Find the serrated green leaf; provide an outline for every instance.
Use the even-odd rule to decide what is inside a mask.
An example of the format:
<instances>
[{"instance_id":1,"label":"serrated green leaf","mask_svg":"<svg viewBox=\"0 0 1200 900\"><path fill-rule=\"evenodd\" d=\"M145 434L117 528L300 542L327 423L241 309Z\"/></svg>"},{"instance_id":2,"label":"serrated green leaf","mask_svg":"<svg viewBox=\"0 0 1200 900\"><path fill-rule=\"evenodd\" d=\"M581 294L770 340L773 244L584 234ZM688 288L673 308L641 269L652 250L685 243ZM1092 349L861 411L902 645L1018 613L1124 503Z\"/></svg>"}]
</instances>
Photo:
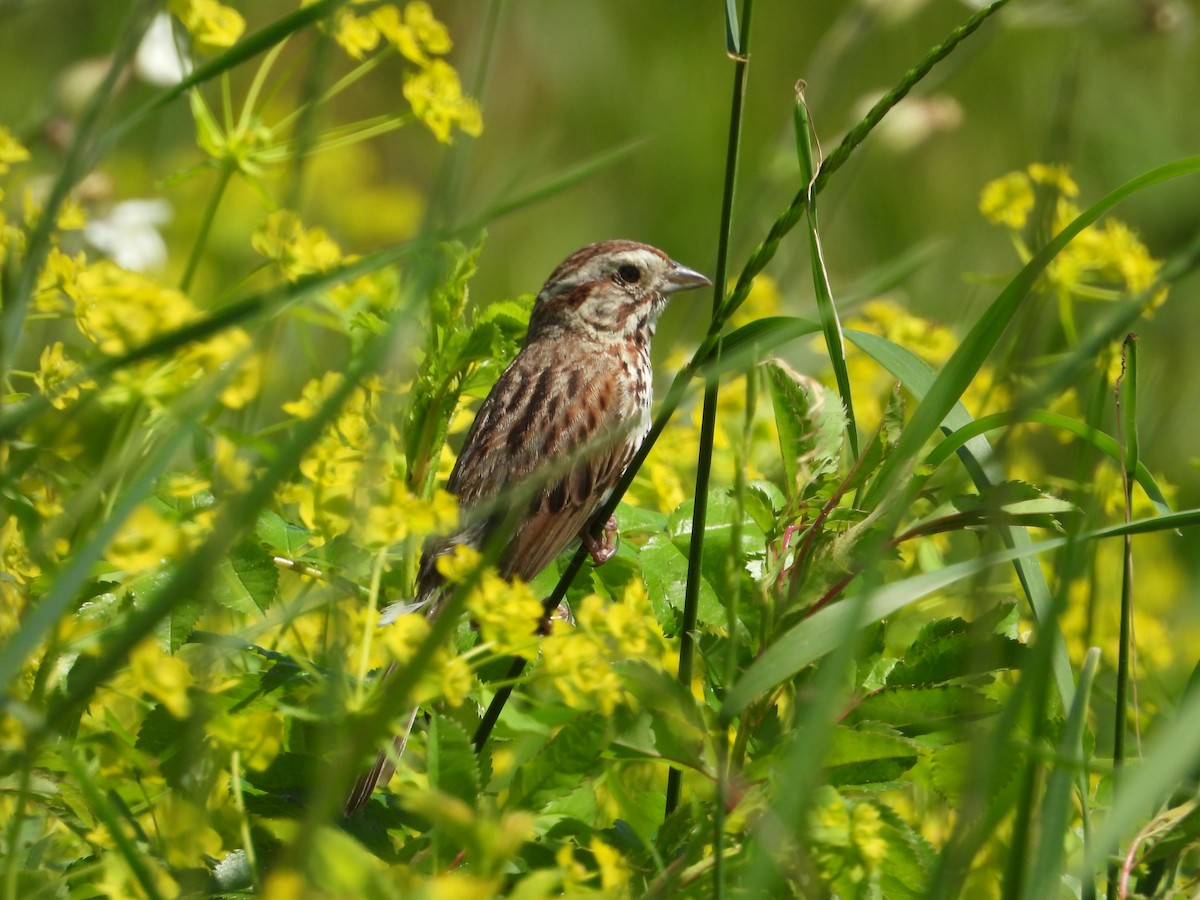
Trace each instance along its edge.
<instances>
[{"instance_id":1,"label":"serrated green leaf","mask_svg":"<svg viewBox=\"0 0 1200 900\"><path fill-rule=\"evenodd\" d=\"M772 400L779 438L780 450L785 472L785 482L789 496L802 494L805 487L798 483L801 477L808 483L837 471L840 465L843 440L846 433L846 414L838 397L815 380L798 374L779 360L770 360L763 363Z\"/></svg>"},{"instance_id":2,"label":"serrated green leaf","mask_svg":"<svg viewBox=\"0 0 1200 900\"><path fill-rule=\"evenodd\" d=\"M429 726L427 760L430 786L446 794L462 800L469 805L474 805L480 793L480 772L471 741L464 729L456 722L441 716L434 716Z\"/></svg>"},{"instance_id":3,"label":"serrated green leaf","mask_svg":"<svg viewBox=\"0 0 1200 900\"><path fill-rule=\"evenodd\" d=\"M475 315L476 324L493 323L507 336L513 339L519 339L526 331L535 295L526 294L515 300L497 301L486 306Z\"/></svg>"},{"instance_id":4,"label":"serrated green leaf","mask_svg":"<svg viewBox=\"0 0 1200 900\"><path fill-rule=\"evenodd\" d=\"M889 687L940 684L953 679L990 672L999 669L1016 668L1027 649L1020 641L1000 635L992 634L954 633L927 643L915 650L911 649L889 673L887 682Z\"/></svg>"},{"instance_id":5,"label":"serrated green leaf","mask_svg":"<svg viewBox=\"0 0 1200 900\"><path fill-rule=\"evenodd\" d=\"M672 760L707 773L711 768L706 762L704 752L708 739L708 731L695 699L685 687L665 672L642 663L632 661L616 665L625 685L634 696L643 712L633 725L614 739L614 745L631 752L631 757Z\"/></svg>"},{"instance_id":6,"label":"serrated green leaf","mask_svg":"<svg viewBox=\"0 0 1200 900\"><path fill-rule=\"evenodd\" d=\"M564 787L573 784L594 765L607 742L608 719L595 713L580 716L562 727L539 753L535 754L522 768L519 796L510 796L510 802L534 808L562 793Z\"/></svg>"},{"instance_id":7,"label":"serrated green leaf","mask_svg":"<svg viewBox=\"0 0 1200 900\"><path fill-rule=\"evenodd\" d=\"M849 723L866 720L884 722L908 735L917 735L946 729L953 725L983 717L998 712L999 704L966 685L942 685L907 687L888 687L868 695L859 702L848 718Z\"/></svg>"},{"instance_id":8,"label":"serrated green leaf","mask_svg":"<svg viewBox=\"0 0 1200 900\"><path fill-rule=\"evenodd\" d=\"M258 512L255 528L255 535L262 544L279 554L289 558L294 557L307 542L309 537L308 531L300 526L288 522L272 510L264 509Z\"/></svg>"},{"instance_id":9,"label":"serrated green leaf","mask_svg":"<svg viewBox=\"0 0 1200 900\"><path fill-rule=\"evenodd\" d=\"M830 784L837 785L863 784L893 780L916 763L919 755L919 745L900 734L876 725L868 724L858 729L839 724L833 730L828 751L824 760Z\"/></svg>"},{"instance_id":10,"label":"serrated green leaf","mask_svg":"<svg viewBox=\"0 0 1200 900\"><path fill-rule=\"evenodd\" d=\"M682 610L687 576L687 558L685 552L667 534L656 534L638 552L639 563L653 610L658 621L668 628L673 627L677 611ZM697 611L697 621L701 626L725 622L725 613L715 590L706 578L702 577L699 586L699 601Z\"/></svg>"},{"instance_id":11,"label":"serrated green leaf","mask_svg":"<svg viewBox=\"0 0 1200 900\"><path fill-rule=\"evenodd\" d=\"M212 592L213 599L226 608L248 615L262 614L269 609L277 597L279 574L271 556L256 543L245 542L234 549L230 556L219 564L213 581Z\"/></svg>"}]
</instances>

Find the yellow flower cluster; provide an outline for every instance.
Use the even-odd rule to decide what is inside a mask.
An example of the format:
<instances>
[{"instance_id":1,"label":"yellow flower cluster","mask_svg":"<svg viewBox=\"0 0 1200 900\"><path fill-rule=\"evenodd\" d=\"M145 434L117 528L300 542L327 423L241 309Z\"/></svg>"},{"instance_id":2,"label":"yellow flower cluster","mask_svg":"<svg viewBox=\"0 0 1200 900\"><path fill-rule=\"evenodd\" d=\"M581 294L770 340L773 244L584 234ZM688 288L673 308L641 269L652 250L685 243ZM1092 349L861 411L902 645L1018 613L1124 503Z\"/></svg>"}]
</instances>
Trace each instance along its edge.
<instances>
[{"instance_id":1,"label":"yellow flower cluster","mask_svg":"<svg viewBox=\"0 0 1200 900\"><path fill-rule=\"evenodd\" d=\"M80 331L104 355L117 356L131 352L155 338L199 319L202 314L185 295L142 274L129 271L106 259L74 270L79 264L63 253L53 257L58 270L46 279L47 290L41 295L44 308L56 305L59 291L73 301L75 319ZM139 398L164 403L200 381L214 376L223 379L218 399L226 408L239 409L257 395L261 378L262 359L246 332L236 327L225 330L204 341L184 345L164 362L151 359L120 371L103 391L106 401L122 403ZM55 390L51 400L60 408L88 383L63 381L66 375L77 371L61 351L43 354L40 382Z\"/></svg>"},{"instance_id":2,"label":"yellow flower cluster","mask_svg":"<svg viewBox=\"0 0 1200 900\"><path fill-rule=\"evenodd\" d=\"M630 897L631 869L619 851L594 836L587 847L594 859L598 870L600 885L594 885L595 875L575 856L576 846L571 843L564 843L555 854L555 860L566 896L572 897L593 895L611 898Z\"/></svg>"},{"instance_id":3,"label":"yellow flower cluster","mask_svg":"<svg viewBox=\"0 0 1200 900\"><path fill-rule=\"evenodd\" d=\"M404 75L403 92L417 118L431 130L440 142L449 142L455 128L473 137L482 132L482 120L478 104L464 94L458 74L452 66L437 57L449 52L452 45L447 29L435 16L429 4L423 0L413 0L404 6L403 12L394 4L379 5L362 15L352 9L365 0L355 0L352 4L337 11L333 24L333 37L346 52L356 59L362 59L384 41L415 67Z\"/></svg>"},{"instance_id":4,"label":"yellow flower cluster","mask_svg":"<svg viewBox=\"0 0 1200 900\"><path fill-rule=\"evenodd\" d=\"M464 657L452 654L443 646L435 651L430 663L421 669L418 681L409 697L413 702L426 703L439 696L453 706L461 705L477 682L468 662ZM401 615L382 630L382 640L391 658L401 664L410 660L420 646L428 639L430 628L429 620L421 614Z\"/></svg>"},{"instance_id":5,"label":"yellow flower cluster","mask_svg":"<svg viewBox=\"0 0 1200 900\"><path fill-rule=\"evenodd\" d=\"M19 615L24 606L25 594L30 583L41 574L41 569L30 555L24 534L15 516L9 516L0 525L0 636L7 636L15 630L19 623Z\"/></svg>"},{"instance_id":6,"label":"yellow flower cluster","mask_svg":"<svg viewBox=\"0 0 1200 900\"><path fill-rule=\"evenodd\" d=\"M484 641L492 645L498 653L532 659L537 656L540 640L536 633L543 614L542 602L529 586L518 578L507 582L492 568L488 567L481 572L477 582L467 596L467 604L472 620L477 624ZM453 553L438 559L438 570L450 584L460 584L481 565L482 558L479 552L465 545L459 545Z\"/></svg>"},{"instance_id":7,"label":"yellow flower cluster","mask_svg":"<svg viewBox=\"0 0 1200 900\"><path fill-rule=\"evenodd\" d=\"M586 596L576 610L577 627L555 620L552 633L543 643L543 671L568 706L579 709L597 709L607 716L620 706L628 706L632 701L612 663L624 660L638 660L658 665L667 658L668 644L651 609L645 586L638 577L625 587L621 603L609 604L597 595Z\"/></svg>"},{"instance_id":8,"label":"yellow flower cluster","mask_svg":"<svg viewBox=\"0 0 1200 900\"><path fill-rule=\"evenodd\" d=\"M215 0L171 0L169 8L181 21L192 37L195 49L201 53L210 53L230 47L240 38L245 28L245 20L236 10Z\"/></svg>"},{"instance_id":9,"label":"yellow flower cluster","mask_svg":"<svg viewBox=\"0 0 1200 900\"><path fill-rule=\"evenodd\" d=\"M129 516L105 551L106 560L118 569L132 573L139 573L153 569L170 560L182 549L183 537L179 530L151 505L141 505Z\"/></svg>"},{"instance_id":10,"label":"yellow flower cluster","mask_svg":"<svg viewBox=\"0 0 1200 900\"><path fill-rule=\"evenodd\" d=\"M1073 305L1074 300L1110 300L1147 291L1155 285L1161 262L1151 257L1147 248L1124 222L1111 217L1082 230L1048 266L1044 280L1050 291L1057 296L1064 332L1071 343L1076 339ZM1039 190L1048 194L1051 203L1050 232L1056 236L1081 213L1075 200L1080 190L1064 166L1035 163L1020 171L1009 173L985 185L980 196L979 209L986 219L1009 230L1022 262L1027 262L1033 257L1020 232L1026 228ZM1166 287L1149 297L1148 308L1153 310L1166 301Z\"/></svg>"},{"instance_id":11,"label":"yellow flower cluster","mask_svg":"<svg viewBox=\"0 0 1200 900\"><path fill-rule=\"evenodd\" d=\"M419 538L450 530L457 520L458 506L453 497L439 490L428 501L411 494L405 486L397 451L398 436L393 426L379 423L379 404L384 384L378 379L368 379L355 388L335 419L306 454L300 465L301 480L286 487L279 496L282 502L296 504L301 522L310 529L313 544L321 544L336 536L349 533L359 544L374 549L384 548L412 537ZM339 373L328 373L320 379L312 379L304 386L300 399L283 404L284 411L301 419L314 415L344 377Z\"/></svg>"},{"instance_id":12,"label":"yellow flower cluster","mask_svg":"<svg viewBox=\"0 0 1200 900\"><path fill-rule=\"evenodd\" d=\"M270 214L252 237L252 245L255 250L275 263L287 279L293 282L304 276L327 271L349 260L343 258L339 245L320 227L306 228L296 213L288 210L279 210Z\"/></svg>"}]
</instances>

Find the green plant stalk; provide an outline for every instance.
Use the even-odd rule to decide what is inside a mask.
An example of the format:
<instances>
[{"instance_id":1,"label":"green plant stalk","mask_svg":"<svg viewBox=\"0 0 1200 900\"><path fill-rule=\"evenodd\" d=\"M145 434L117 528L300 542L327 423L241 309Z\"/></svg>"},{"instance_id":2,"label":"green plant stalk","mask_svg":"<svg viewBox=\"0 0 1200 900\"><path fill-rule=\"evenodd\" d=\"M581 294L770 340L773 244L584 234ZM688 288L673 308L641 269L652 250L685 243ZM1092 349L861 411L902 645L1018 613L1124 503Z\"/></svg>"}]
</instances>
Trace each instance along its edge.
<instances>
[{"instance_id":1,"label":"green plant stalk","mask_svg":"<svg viewBox=\"0 0 1200 900\"><path fill-rule=\"evenodd\" d=\"M854 410L850 380L845 357L845 342L836 306L833 299L819 233L814 185L816 176L812 149L816 142L803 93L803 86L798 83L794 108L794 127L802 180L809 188L807 211L810 258L815 295L827 351L847 419L846 426L851 459L857 460L859 456L858 432Z\"/></svg>"},{"instance_id":2,"label":"green plant stalk","mask_svg":"<svg viewBox=\"0 0 1200 900\"><path fill-rule=\"evenodd\" d=\"M197 236L190 253L180 283L180 291L187 294L191 287L192 281L197 270L221 201L228 185L237 167L236 162L231 159L224 159L219 165L217 182L203 212Z\"/></svg>"},{"instance_id":3,"label":"green plant stalk","mask_svg":"<svg viewBox=\"0 0 1200 900\"><path fill-rule=\"evenodd\" d=\"M1121 789L1122 771L1125 766L1132 645L1133 565L1132 534L1124 536L1117 675L1115 688L1113 752L1113 785L1114 797ZM1124 446L1122 474L1125 523L1131 522L1133 474L1137 469L1139 447L1136 408L1138 369L1138 342L1136 333L1126 336L1123 347L1123 370L1116 387L1119 437ZM1114 861L1108 865L1107 897L1111 900L1117 900L1120 886L1120 866Z\"/></svg>"},{"instance_id":4,"label":"green plant stalk","mask_svg":"<svg viewBox=\"0 0 1200 900\"><path fill-rule=\"evenodd\" d=\"M719 392L719 378L714 375L706 379L700 430L692 523L681 625L678 670L679 681L690 690L693 669L694 639L701 583L708 496ZM727 23L727 32L738 36L738 52L735 56L722 204L718 235L718 250L713 286L713 326L718 321L722 308L729 261L729 251L742 127L753 8L753 0L743 0L740 28ZM682 771L673 767L668 772L665 813L669 816L678 805L681 791ZM721 833L714 835L716 858L721 856ZM720 359L719 341L713 350L713 358ZM719 887L721 871L719 866L715 876Z\"/></svg>"},{"instance_id":5,"label":"green plant stalk","mask_svg":"<svg viewBox=\"0 0 1200 900\"><path fill-rule=\"evenodd\" d=\"M1047 838L1038 842L1029 871L1027 898L1031 900L1052 900L1059 895L1064 859L1064 843L1060 838L1069 833L1070 823L1072 784L1075 779L1085 775L1086 762L1084 758L1083 737L1086 726L1086 715L1100 655L1099 649L1094 647L1087 652L1080 674L1076 698L1069 712L1058 748L1059 762L1055 763L1047 781L1040 824L1041 833Z\"/></svg>"}]
</instances>

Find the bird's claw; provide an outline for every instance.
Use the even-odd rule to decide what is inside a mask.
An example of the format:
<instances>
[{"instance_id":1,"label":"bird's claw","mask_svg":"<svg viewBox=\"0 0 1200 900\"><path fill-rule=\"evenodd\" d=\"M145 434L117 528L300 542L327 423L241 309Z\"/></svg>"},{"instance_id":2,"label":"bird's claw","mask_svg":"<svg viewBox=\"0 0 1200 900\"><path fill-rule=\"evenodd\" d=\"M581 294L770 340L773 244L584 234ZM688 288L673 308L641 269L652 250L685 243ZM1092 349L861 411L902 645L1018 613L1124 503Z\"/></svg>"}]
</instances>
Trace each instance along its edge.
<instances>
[{"instance_id":1,"label":"bird's claw","mask_svg":"<svg viewBox=\"0 0 1200 900\"><path fill-rule=\"evenodd\" d=\"M598 536L589 534L585 534L583 541L595 565L600 565L608 561L616 554L619 547L619 526L615 516L610 516Z\"/></svg>"}]
</instances>

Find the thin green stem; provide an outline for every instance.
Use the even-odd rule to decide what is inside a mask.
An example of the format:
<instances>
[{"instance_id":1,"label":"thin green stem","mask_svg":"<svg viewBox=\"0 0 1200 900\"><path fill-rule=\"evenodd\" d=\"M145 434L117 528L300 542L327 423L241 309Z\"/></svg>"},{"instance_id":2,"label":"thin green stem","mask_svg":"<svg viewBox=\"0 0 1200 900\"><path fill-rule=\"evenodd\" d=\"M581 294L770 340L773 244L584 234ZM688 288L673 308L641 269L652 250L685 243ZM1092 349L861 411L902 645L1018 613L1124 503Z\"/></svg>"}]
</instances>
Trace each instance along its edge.
<instances>
[{"instance_id":1,"label":"thin green stem","mask_svg":"<svg viewBox=\"0 0 1200 900\"><path fill-rule=\"evenodd\" d=\"M236 169L236 163L230 159L223 160L218 171L218 180L203 212L197 236L180 281L180 291L186 294L190 289L201 259L223 195Z\"/></svg>"},{"instance_id":2,"label":"thin green stem","mask_svg":"<svg viewBox=\"0 0 1200 900\"><path fill-rule=\"evenodd\" d=\"M1132 533L1124 537L1117 675L1114 708L1113 765L1113 796L1120 790L1122 771L1125 765L1132 647L1133 566ZM1131 522L1133 474L1136 469L1139 451L1136 412L1138 369L1137 336L1131 333L1125 340L1122 364L1123 370L1116 387L1118 437L1124 449L1122 473L1125 523ZM1108 866L1107 896L1112 900L1118 897L1120 883L1118 863L1112 862Z\"/></svg>"},{"instance_id":3,"label":"thin green stem","mask_svg":"<svg viewBox=\"0 0 1200 900\"><path fill-rule=\"evenodd\" d=\"M715 376L709 376L706 381L700 431L692 525L680 636L678 679L689 690L692 679L694 648L693 632L696 626L701 580L708 497L720 380ZM728 268L729 250L742 127L753 0L743 0L738 53L735 59L721 215L718 236L718 253L715 272L712 319L714 324L720 319ZM666 795L666 815L676 808L680 797L682 772L673 767L669 772ZM714 349L713 359L720 358L719 342ZM720 858L719 842L714 852Z\"/></svg>"}]
</instances>

